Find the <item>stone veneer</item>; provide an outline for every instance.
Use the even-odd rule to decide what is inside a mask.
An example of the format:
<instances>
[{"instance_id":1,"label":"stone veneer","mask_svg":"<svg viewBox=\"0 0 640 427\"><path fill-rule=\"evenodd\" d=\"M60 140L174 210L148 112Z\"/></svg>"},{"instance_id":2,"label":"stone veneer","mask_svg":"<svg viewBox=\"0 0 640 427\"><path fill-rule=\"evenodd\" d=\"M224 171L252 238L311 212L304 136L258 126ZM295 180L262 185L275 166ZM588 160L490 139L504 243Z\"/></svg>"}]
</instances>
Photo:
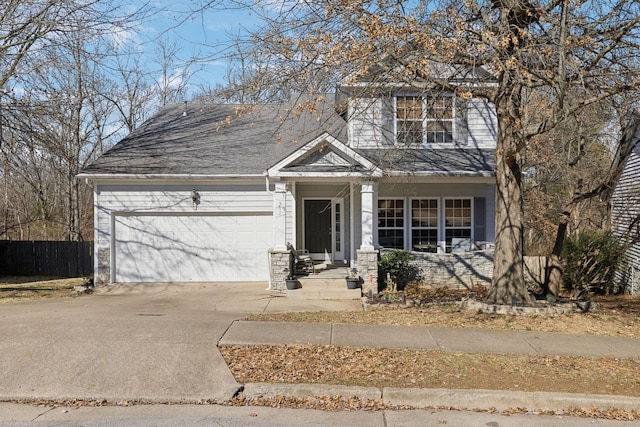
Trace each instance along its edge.
<instances>
[{"instance_id":1,"label":"stone veneer","mask_svg":"<svg viewBox=\"0 0 640 427\"><path fill-rule=\"evenodd\" d=\"M270 264L271 294L275 296L286 296L286 278L290 275L291 261L291 253L287 250L269 249L270 257Z\"/></svg>"},{"instance_id":2,"label":"stone veneer","mask_svg":"<svg viewBox=\"0 0 640 427\"><path fill-rule=\"evenodd\" d=\"M357 250L357 266L356 264L357 273L362 279L364 281L362 285L362 291L364 295L368 295L370 290L375 294L378 292L378 259L379 251L375 250Z\"/></svg>"},{"instance_id":3,"label":"stone veneer","mask_svg":"<svg viewBox=\"0 0 640 427\"><path fill-rule=\"evenodd\" d=\"M476 251L457 253L434 253L412 252L414 259L411 263L419 268L426 284L430 284L436 286L447 286L457 288L470 288L477 284L490 285L493 272L494 250L483 250L481 251ZM382 254L390 252L390 250L382 250Z\"/></svg>"},{"instance_id":4,"label":"stone veneer","mask_svg":"<svg viewBox=\"0 0 640 427\"><path fill-rule=\"evenodd\" d=\"M106 285L110 283L110 248L97 248L97 273L94 278L94 285Z\"/></svg>"}]
</instances>

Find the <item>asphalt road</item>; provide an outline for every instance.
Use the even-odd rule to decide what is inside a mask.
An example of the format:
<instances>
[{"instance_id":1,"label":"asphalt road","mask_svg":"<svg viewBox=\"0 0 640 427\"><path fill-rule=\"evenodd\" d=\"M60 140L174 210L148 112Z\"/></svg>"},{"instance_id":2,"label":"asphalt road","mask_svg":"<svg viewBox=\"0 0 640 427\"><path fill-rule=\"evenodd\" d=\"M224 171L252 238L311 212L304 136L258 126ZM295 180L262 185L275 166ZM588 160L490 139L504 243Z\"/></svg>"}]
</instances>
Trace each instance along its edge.
<instances>
[{"instance_id":1,"label":"asphalt road","mask_svg":"<svg viewBox=\"0 0 640 427\"><path fill-rule=\"evenodd\" d=\"M593 426L598 427L618 427L635 425L631 422L559 416L533 415L508 415L463 411L429 411L425 410L368 412L359 411L326 412L317 410L264 408L256 407L230 407L211 405L151 405L124 407L105 407L72 409L41 407L30 407L28 414L23 405L0 404L0 411L3 415L2 419L11 419L11 413L16 414L11 421L0 421L0 427L118 427L122 426L135 427L175 427L179 426L200 427L222 426L231 427L256 426L263 427L291 426L310 427L335 426L368 426L372 427L395 426L436 426L531 427L550 427L554 426L573 427Z\"/></svg>"}]
</instances>

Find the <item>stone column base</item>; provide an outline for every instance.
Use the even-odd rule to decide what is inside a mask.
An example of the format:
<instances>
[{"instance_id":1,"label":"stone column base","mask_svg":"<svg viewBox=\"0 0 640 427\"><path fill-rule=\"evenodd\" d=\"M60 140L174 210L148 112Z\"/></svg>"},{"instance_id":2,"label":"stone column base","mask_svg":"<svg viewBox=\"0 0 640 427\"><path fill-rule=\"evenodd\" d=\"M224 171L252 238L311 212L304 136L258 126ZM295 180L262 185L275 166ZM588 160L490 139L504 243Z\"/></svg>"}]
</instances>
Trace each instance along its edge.
<instances>
[{"instance_id":1,"label":"stone column base","mask_svg":"<svg viewBox=\"0 0 640 427\"><path fill-rule=\"evenodd\" d=\"M290 262L290 252L286 250L269 249L270 259L270 264L271 295L276 296L286 296L286 279L290 274L291 263Z\"/></svg>"},{"instance_id":2,"label":"stone column base","mask_svg":"<svg viewBox=\"0 0 640 427\"><path fill-rule=\"evenodd\" d=\"M94 286L102 286L107 285L111 282L110 277L110 248L97 248L97 271L94 272Z\"/></svg>"},{"instance_id":3,"label":"stone column base","mask_svg":"<svg viewBox=\"0 0 640 427\"><path fill-rule=\"evenodd\" d=\"M378 291L378 260L379 250L357 250L357 271L364 281L362 289L364 295L368 295L370 291L375 295Z\"/></svg>"}]
</instances>

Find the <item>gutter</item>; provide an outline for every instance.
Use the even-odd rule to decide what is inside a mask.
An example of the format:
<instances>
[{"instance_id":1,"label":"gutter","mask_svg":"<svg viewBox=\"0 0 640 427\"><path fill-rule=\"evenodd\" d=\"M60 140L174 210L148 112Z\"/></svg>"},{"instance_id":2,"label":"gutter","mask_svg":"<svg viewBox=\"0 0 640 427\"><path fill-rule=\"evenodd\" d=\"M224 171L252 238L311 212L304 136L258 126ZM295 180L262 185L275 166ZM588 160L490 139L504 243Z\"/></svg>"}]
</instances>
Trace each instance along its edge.
<instances>
[{"instance_id":1,"label":"gutter","mask_svg":"<svg viewBox=\"0 0 640 427\"><path fill-rule=\"evenodd\" d=\"M79 179L100 181L103 180L121 181L126 180L154 180L158 181L181 180L198 180L221 179L249 179L262 178L263 175L259 174L174 174L112 174L102 173L98 174L86 173L81 173L76 176Z\"/></svg>"}]
</instances>

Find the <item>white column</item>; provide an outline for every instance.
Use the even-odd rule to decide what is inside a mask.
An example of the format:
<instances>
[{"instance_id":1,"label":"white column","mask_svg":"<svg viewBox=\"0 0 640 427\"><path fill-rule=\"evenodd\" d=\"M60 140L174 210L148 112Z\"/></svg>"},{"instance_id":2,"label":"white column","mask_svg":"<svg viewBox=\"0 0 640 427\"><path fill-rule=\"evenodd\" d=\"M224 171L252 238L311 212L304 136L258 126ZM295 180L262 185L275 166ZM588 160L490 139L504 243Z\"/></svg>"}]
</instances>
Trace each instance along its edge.
<instances>
[{"instance_id":1,"label":"white column","mask_svg":"<svg viewBox=\"0 0 640 427\"><path fill-rule=\"evenodd\" d=\"M377 215L377 203L376 184L372 181L365 181L361 183L361 197L362 231L360 250L374 250L374 234L373 236L375 218Z\"/></svg>"},{"instance_id":2,"label":"white column","mask_svg":"<svg viewBox=\"0 0 640 427\"><path fill-rule=\"evenodd\" d=\"M279 250L286 250L286 196L287 186L285 182L275 182L275 191L273 195L273 239L274 249Z\"/></svg>"},{"instance_id":3,"label":"white column","mask_svg":"<svg viewBox=\"0 0 640 427\"><path fill-rule=\"evenodd\" d=\"M355 243L356 242L355 233L355 221L354 217L355 215L355 185L352 181L350 184L349 205L349 248L350 266L355 267L357 259Z\"/></svg>"}]
</instances>

